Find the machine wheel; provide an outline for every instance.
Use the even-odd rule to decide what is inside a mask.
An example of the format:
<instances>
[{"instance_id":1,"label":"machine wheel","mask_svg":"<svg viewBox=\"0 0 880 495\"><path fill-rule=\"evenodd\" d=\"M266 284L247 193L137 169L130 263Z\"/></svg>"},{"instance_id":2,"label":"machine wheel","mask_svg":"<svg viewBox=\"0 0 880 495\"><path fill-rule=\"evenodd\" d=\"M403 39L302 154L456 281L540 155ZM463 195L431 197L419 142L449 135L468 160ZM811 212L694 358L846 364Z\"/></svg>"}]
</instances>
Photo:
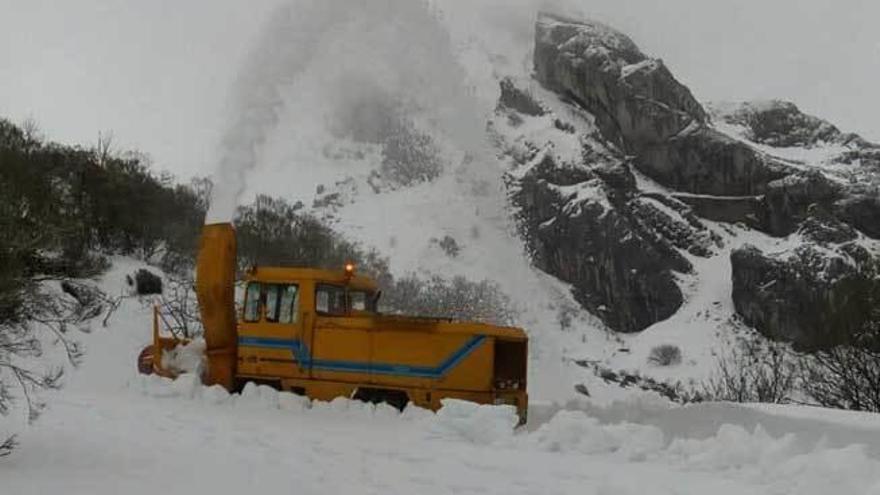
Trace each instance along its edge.
<instances>
[{"instance_id":1,"label":"machine wheel","mask_svg":"<svg viewBox=\"0 0 880 495\"><path fill-rule=\"evenodd\" d=\"M390 405L400 411L404 410L409 402L408 394L404 391L391 389L365 388L359 387L353 394L352 399L374 404L385 403Z\"/></svg>"},{"instance_id":2,"label":"machine wheel","mask_svg":"<svg viewBox=\"0 0 880 495\"><path fill-rule=\"evenodd\" d=\"M153 366L154 356L154 348L151 344L142 350L139 355L137 364L139 373L146 375L153 374L154 370Z\"/></svg>"}]
</instances>

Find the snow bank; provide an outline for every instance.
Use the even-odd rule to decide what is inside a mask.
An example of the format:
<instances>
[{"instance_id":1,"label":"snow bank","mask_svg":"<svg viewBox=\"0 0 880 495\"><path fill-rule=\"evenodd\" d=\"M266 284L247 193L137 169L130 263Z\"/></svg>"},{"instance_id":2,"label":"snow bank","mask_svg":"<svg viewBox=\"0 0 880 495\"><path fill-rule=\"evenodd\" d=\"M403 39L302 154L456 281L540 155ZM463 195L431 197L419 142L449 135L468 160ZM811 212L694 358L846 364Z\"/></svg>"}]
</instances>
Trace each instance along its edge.
<instances>
[{"instance_id":1,"label":"snow bank","mask_svg":"<svg viewBox=\"0 0 880 495\"><path fill-rule=\"evenodd\" d=\"M374 418L399 418L407 422L424 421L435 417L431 411L410 405L402 413L388 404L372 404L340 397L328 402L313 400L303 396L287 392L281 392L269 386L248 382L239 394L231 394L220 385L204 386L197 374L186 373L173 380L156 375L138 375L129 382L129 388L137 393L150 397L167 399L174 398L199 402L211 406L221 406L232 407L250 412L263 411L283 411L287 413L306 413L315 415L348 418L356 420L366 420Z\"/></svg>"},{"instance_id":2,"label":"snow bank","mask_svg":"<svg viewBox=\"0 0 880 495\"><path fill-rule=\"evenodd\" d=\"M630 400L628 414L619 407L611 408L615 413L612 417L600 408L559 410L532 433L524 437L522 447L560 453L611 456L628 461L652 461L667 464L672 468L742 477L771 489L767 492L809 494L845 493L880 495L880 461L866 445L841 445L832 438L816 441L799 433L774 434L759 423L751 427L727 423L749 409L730 406L727 416L715 412L716 432L701 438L685 438L677 427L665 428L667 421L678 412L699 412L701 416L713 415L710 411L698 408L639 407ZM640 416L658 424L652 425L611 421ZM871 435L865 429L865 441L869 443ZM787 418L792 423L803 421L796 418ZM789 425L794 431L799 431L796 425Z\"/></svg>"},{"instance_id":3,"label":"snow bank","mask_svg":"<svg viewBox=\"0 0 880 495\"><path fill-rule=\"evenodd\" d=\"M453 399L443 399L441 408L430 425L429 431L434 435L442 438L461 439L474 443L487 445L506 441L511 439L515 428L518 422L518 418L515 407L506 405L502 406L481 405L471 402Z\"/></svg>"},{"instance_id":4,"label":"snow bank","mask_svg":"<svg viewBox=\"0 0 880 495\"><path fill-rule=\"evenodd\" d=\"M741 426L725 424L720 427L716 436L703 440L685 439L675 439L668 448L670 453L683 459L690 467L711 470L739 469L748 466L777 464L787 457L792 455L795 444L795 436L790 434L777 438L771 437L760 425L751 433Z\"/></svg>"},{"instance_id":5,"label":"snow bank","mask_svg":"<svg viewBox=\"0 0 880 495\"><path fill-rule=\"evenodd\" d=\"M770 486L774 492L807 494L852 493L880 494L880 461L869 457L866 446L852 445L842 448L829 448L819 445L805 451L791 434L773 438L760 425L751 432L742 427L727 424L720 427L717 436L703 440L677 439L672 442L666 452L670 462L680 462L685 468L703 471L734 472Z\"/></svg>"},{"instance_id":6,"label":"snow bank","mask_svg":"<svg viewBox=\"0 0 880 495\"><path fill-rule=\"evenodd\" d=\"M665 445L664 433L657 427L625 423L610 425L601 425L598 420L581 411L572 411L564 410L558 412L551 420L540 427L532 436L531 440L540 449L555 452L576 452L586 454L617 454L629 460L644 460L649 455L659 452Z\"/></svg>"},{"instance_id":7,"label":"snow bank","mask_svg":"<svg viewBox=\"0 0 880 495\"><path fill-rule=\"evenodd\" d=\"M304 397L276 390L265 385L247 384L241 394L229 394L220 386L204 387L196 375L190 373L173 380L155 376L138 376L130 385L132 389L151 397L194 401L213 407L241 409L250 413L275 411L283 415L291 414L323 420L328 419L368 425L377 420L401 421L397 429L408 423L432 440L509 449L521 452L545 452L561 454L560 460L574 456L611 457L623 462L656 463L676 471L708 473L716 473L762 486L770 493L826 494L841 493L880 495L880 460L872 456L867 446L855 445L833 448L831 442L809 442L796 433L774 435L759 424L752 428L723 422L731 418L720 415L714 417L722 423L715 433L702 438L687 438L662 427L663 419L656 425L619 421L627 416L622 413L614 420L582 409L565 409L557 411L533 432L517 434L517 415L514 407L484 405L448 398L437 413L410 406L402 413L385 404L375 405L343 398L328 402L312 401ZM642 415L650 408L657 415L662 412L659 404L651 408L641 403ZM630 409L638 409L634 401L630 401ZM630 421L639 416L630 412ZM678 408L686 413L690 408Z\"/></svg>"}]
</instances>

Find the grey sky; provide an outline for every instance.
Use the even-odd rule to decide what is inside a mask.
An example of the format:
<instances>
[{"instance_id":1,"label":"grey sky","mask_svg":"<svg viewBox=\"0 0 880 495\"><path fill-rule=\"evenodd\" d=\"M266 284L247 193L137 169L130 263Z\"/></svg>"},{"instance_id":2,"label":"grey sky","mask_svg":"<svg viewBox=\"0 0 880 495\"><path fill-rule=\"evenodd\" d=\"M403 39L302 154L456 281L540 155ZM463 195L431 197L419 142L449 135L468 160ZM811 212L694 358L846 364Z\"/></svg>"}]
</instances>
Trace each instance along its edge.
<instances>
[{"instance_id":1,"label":"grey sky","mask_svg":"<svg viewBox=\"0 0 880 495\"><path fill-rule=\"evenodd\" d=\"M217 143L225 125L227 97L232 79L263 20L279 0L0 0L0 115L19 121L31 116L51 138L65 142L94 143L99 131L112 131L119 146L144 150L154 156L157 166L184 177L211 172ZM629 34L645 52L664 59L677 76L702 100L782 98L792 100L807 111L826 118L844 129L880 142L880 3L876 0L591 0L581 3L583 11Z\"/></svg>"}]
</instances>

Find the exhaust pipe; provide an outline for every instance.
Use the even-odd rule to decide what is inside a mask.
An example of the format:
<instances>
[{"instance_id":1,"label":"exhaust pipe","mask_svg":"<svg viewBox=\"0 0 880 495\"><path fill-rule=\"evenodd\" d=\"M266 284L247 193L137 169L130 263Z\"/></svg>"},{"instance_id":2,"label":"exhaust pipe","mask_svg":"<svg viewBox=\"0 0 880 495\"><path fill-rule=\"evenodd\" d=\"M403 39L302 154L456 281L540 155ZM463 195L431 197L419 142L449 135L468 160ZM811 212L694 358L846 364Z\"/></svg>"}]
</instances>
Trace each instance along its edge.
<instances>
[{"instance_id":1,"label":"exhaust pipe","mask_svg":"<svg viewBox=\"0 0 880 495\"><path fill-rule=\"evenodd\" d=\"M235 385L235 371L237 355L237 343L236 320L234 301L234 287L236 267L236 240L235 231L231 223L205 224L202 234L196 269L196 291L199 304L207 350L207 367L202 379L206 385L219 384L231 392Z\"/></svg>"}]
</instances>

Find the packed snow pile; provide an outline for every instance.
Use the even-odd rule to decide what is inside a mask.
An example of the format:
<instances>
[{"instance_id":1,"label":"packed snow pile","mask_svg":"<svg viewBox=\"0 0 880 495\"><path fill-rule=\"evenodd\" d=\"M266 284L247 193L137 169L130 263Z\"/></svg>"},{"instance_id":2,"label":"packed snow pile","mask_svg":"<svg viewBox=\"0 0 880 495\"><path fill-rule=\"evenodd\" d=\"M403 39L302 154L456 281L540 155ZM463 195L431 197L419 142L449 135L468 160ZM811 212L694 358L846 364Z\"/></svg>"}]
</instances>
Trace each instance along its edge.
<instances>
[{"instance_id":1,"label":"packed snow pile","mask_svg":"<svg viewBox=\"0 0 880 495\"><path fill-rule=\"evenodd\" d=\"M766 484L771 491L798 493L865 493L871 495L880 490L880 482L877 475L880 461L867 455L864 446L854 445L842 448L825 448L819 444L809 450L800 449L793 434L778 438L771 437L759 426L752 433L741 427L732 425L722 425L715 437L702 440L677 439L669 446L668 453L674 463L677 459L690 469L741 475Z\"/></svg>"},{"instance_id":2,"label":"packed snow pile","mask_svg":"<svg viewBox=\"0 0 880 495\"><path fill-rule=\"evenodd\" d=\"M541 426L533 435L538 446L547 450L557 452L561 451L597 455L605 454L618 456L629 461L637 461L646 459L648 455L659 452L665 445L663 432L657 427L624 423L611 425L601 425L598 420L589 416L581 411L563 411L558 412L548 423Z\"/></svg>"},{"instance_id":3,"label":"packed snow pile","mask_svg":"<svg viewBox=\"0 0 880 495\"><path fill-rule=\"evenodd\" d=\"M612 461L638 473L638 466L663 466L685 478L696 473L718 474L729 481L744 480L771 493L826 493L834 487L839 493L868 494L880 487L880 462L864 445L832 446L823 441L807 442L796 433L773 435L759 424L750 429L743 424L722 423L710 434L697 438L677 437L668 417L657 425L620 422L606 423L582 409L562 409L531 431L516 430L516 412L510 406L489 406L454 400L445 401L442 409L436 413L408 406L402 413L387 405L373 405L341 398L328 403L315 401L260 385L248 384L241 394L229 394L219 387L203 387L191 376L186 375L175 381L156 377L140 377L132 381L130 389L156 399L166 408L179 411L185 403L197 404L200 415L216 415L228 410L273 419L276 412L299 421L341 422L395 429L397 434L409 434L411 427L419 430L414 441L443 444L443 449L454 449L456 444L537 456L558 455L561 461L568 456L582 456L583 463ZM651 405L629 401L625 407L650 411ZM794 431L799 420L794 414L785 420ZM735 420L738 411L733 407L724 417ZM675 408L664 408L675 415Z\"/></svg>"},{"instance_id":4,"label":"packed snow pile","mask_svg":"<svg viewBox=\"0 0 880 495\"><path fill-rule=\"evenodd\" d=\"M161 367L175 373L191 373L200 376L205 364L205 356L206 344L203 338L197 338L187 343L179 345L172 349L163 351L162 358Z\"/></svg>"},{"instance_id":5,"label":"packed snow pile","mask_svg":"<svg viewBox=\"0 0 880 495\"><path fill-rule=\"evenodd\" d=\"M515 406L500 406L482 405L460 400L444 399L442 407L438 412L435 419L432 423L430 431L441 437L450 437L481 444L495 444L511 438L514 428L518 422Z\"/></svg>"}]
</instances>

